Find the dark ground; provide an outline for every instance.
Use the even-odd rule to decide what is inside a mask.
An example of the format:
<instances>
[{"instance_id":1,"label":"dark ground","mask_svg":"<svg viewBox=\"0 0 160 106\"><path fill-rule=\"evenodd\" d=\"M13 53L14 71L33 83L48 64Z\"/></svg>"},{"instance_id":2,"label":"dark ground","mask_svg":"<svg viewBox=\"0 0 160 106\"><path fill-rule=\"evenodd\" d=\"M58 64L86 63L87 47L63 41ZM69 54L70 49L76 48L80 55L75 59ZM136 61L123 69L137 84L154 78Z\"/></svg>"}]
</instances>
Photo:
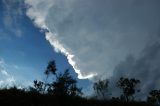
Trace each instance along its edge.
<instances>
[{"instance_id":1,"label":"dark ground","mask_svg":"<svg viewBox=\"0 0 160 106\"><path fill-rule=\"evenodd\" d=\"M0 90L0 106L153 106L150 104L148 104L144 102L137 102L129 103L125 103L118 101L103 101L91 99L87 99L79 97L72 97L52 95L45 94L41 94L33 92L28 92L23 90L11 89L2 89L4 90Z\"/></svg>"}]
</instances>

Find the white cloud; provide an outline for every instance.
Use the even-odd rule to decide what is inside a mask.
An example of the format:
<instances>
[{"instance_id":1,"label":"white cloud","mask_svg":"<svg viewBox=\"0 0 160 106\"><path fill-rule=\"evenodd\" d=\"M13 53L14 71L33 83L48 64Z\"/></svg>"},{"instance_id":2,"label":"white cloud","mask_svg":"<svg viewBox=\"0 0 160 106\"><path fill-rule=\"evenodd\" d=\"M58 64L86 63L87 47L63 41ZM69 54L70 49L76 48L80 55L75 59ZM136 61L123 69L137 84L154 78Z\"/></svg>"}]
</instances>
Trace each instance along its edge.
<instances>
[{"instance_id":1,"label":"white cloud","mask_svg":"<svg viewBox=\"0 0 160 106\"><path fill-rule=\"evenodd\" d=\"M1 88L6 87L10 87L14 85L15 85L15 80L12 76L11 78L7 78L6 80L0 80L0 86Z\"/></svg>"},{"instance_id":2,"label":"white cloud","mask_svg":"<svg viewBox=\"0 0 160 106\"><path fill-rule=\"evenodd\" d=\"M41 0L33 0L35 1L31 0L25 0L25 2L29 4L30 3L32 3L32 8L31 8L27 11L27 15L30 16L31 19L35 21L33 22L35 22L37 26L41 26L41 28L46 28L45 23L45 19L51 6L53 5L53 0L45 0L47 1ZM44 7L45 6L45 8L41 8ZM40 11L42 12L39 12Z\"/></svg>"},{"instance_id":3,"label":"white cloud","mask_svg":"<svg viewBox=\"0 0 160 106\"><path fill-rule=\"evenodd\" d=\"M61 45L56 38L54 38L53 34L49 32L47 33L46 34L46 38L50 43L53 47L54 46L56 52L60 51L61 53L65 54L66 57L67 55L68 62L72 65L75 70L75 71L78 75L78 78L83 79L91 78L96 75L96 73L88 74L90 75L83 76L79 69L76 67L76 64L74 60L73 61L74 55L68 52L66 48Z\"/></svg>"},{"instance_id":4,"label":"white cloud","mask_svg":"<svg viewBox=\"0 0 160 106\"><path fill-rule=\"evenodd\" d=\"M5 60L5 57L4 59L0 57L0 88L6 87L10 87L15 86L19 88L28 88L28 87L33 85L33 81L36 79L40 79L39 80L43 78L41 75L37 74L36 69L32 67L28 67L21 64L19 64L7 63L9 62ZM29 70L30 72L27 71Z\"/></svg>"},{"instance_id":5,"label":"white cloud","mask_svg":"<svg viewBox=\"0 0 160 106\"><path fill-rule=\"evenodd\" d=\"M3 70L2 68L1 72L3 75L8 76L9 76L9 75L6 70Z\"/></svg>"},{"instance_id":6,"label":"white cloud","mask_svg":"<svg viewBox=\"0 0 160 106\"><path fill-rule=\"evenodd\" d=\"M8 73L6 69L7 65L3 59L0 59L0 77L1 75L0 82L0 87L5 87L14 85L16 80L15 79L13 76Z\"/></svg>"}]
</instances>

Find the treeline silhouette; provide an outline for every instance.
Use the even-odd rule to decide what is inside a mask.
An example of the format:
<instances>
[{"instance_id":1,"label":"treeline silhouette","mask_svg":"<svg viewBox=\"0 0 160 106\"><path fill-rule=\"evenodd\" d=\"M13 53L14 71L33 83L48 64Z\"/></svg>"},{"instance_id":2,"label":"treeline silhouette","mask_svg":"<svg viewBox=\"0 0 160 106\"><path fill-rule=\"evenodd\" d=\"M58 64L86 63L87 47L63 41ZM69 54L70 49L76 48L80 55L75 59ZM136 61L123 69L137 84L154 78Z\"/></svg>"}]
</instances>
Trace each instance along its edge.
<instances>
[{"instance_id":1,"label":"treeline silhouette","mask_svg":"<svg viewBox=\"0 0 160 106\"><path fill-rule=\"evenodd\" d=\"M122 91L122 94L118 97L113 97L109 98L108 95L109 80L98 80L97 82L93 83L94 95L89 98L84 97L82 92L82 88L77 87L77 80L73 78L70 74L68 69L63 72L65 73L57 72L55 61L50 61L47 66L45 72L44 70L45 79L44 81L40 81L36 80L33 81L33 86L31 86L27 88L20 89L15 86L8 88L1 88L0 91L0 99L1 105L8 105L15 106L19 105L24 106L65 106L63 105L72 106L152 106L159 105L160 101L160 90L151 90L149 93L146 101L137 101L133 96L137 93L141 91L137 87L137 85L140 84L140 80L133 78L126 78L122 77L118 80L116 84L118 88Z\"/></svg>"}]
</instances>

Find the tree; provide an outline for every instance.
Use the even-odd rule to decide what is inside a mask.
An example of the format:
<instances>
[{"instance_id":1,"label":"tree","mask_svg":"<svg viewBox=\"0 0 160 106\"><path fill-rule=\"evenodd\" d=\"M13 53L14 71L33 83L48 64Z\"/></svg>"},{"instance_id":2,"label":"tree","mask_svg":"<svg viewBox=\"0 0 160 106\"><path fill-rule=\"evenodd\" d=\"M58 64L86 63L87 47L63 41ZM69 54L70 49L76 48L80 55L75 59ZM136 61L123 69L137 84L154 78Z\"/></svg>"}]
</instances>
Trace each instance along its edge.
<instances>
[{"instance_id":1,"label":"tree","mask_svg":"<svg viewBox=\"0 0 160 106\"><path fill-rule=\"evenodd\" d=\"M53 60L49 62L46 69L44 73L46 76L45 82L44 86L45 84L44 89L44 93L45 91L47 86L49 85L47 81L50 74L56 75L56 71L57 71L56 65L54 60Z\"/></svg>"},{"instance_id":2,"label":"tree","mask_svg":"<svg viewBox=\"0 0 160 106\"><path fill-rule=\"evenodd\" d=\"M133 101L134 97L133 96L137 90L138 93L140 91L135 89L135 88L138 83L140 83L140 80L139 80L132 78L130 79L121 77L117 83L118 86L121 90L122 88L123 94L122 96L125 98L126 103L127 102L131 101L130 100L131 97Z\"/></svg>"},{"instance_id":3,"label":"tree","mask_svg":"<svg viewBox=\"0 0 160 106\"><path fill-rule=\"evenodd\" d=\"M49 62L47 67L44 73L47 75L49 75L51 72L54 76L56 74L57 68L56 70L56 65L54 60L53 60Z\"/></svg>"},{"instance_id":4,"label":"tree","mask_svg":"<svg viewBox=\"0 0 160 106\"><path fill-rule=\"evenodd\" d=\"M41 92L44 93L53 94L63 96L78 96L82 94L81 89L77 87L77 83L76 79L73 78L70 74L68 68L63 74L61 73L57 74L57 71L55 62L54 60L49 62L47 67L44 73L46 75L46 79L45 82L35 80L34 83L34 88L29 89L33 91L38 91L40 94ZM55 79L53 81L49 82L47 82L47 80L50 74L52 74L53 75Z\"/></svg>"},{"instance_id":5,"label":"tree","mask_svg":"<svg viewBox=\"0 0 160 106\"><path fill-rule=\"evenodd\" d=\"M159 105L160 103L160 90L153 90L149 92L149 96L148 96L147 100L149 103L153 103L154 105L154 103Z\"/></svg>"},{"instance_id":6,"label":"tree","mask_svg":"<svg viewBox=\"0 0 160 106\"><path fill-rule=\"evenodd\" d=\"M77 95L82 94L81 89L77 87L76 83L78 82L74 79L72 77L69 73L69 72L68 68L63 74L61 73L56 76L56 81L55 81L51 84L49 85L48 90L49 93L54 94L61 96L79 96Z\"/></svg>"},{"instance_id":7,"label":"tree","mask_svg":"<svg viewBox=\"0 0 160 106\"><path fill-rule=\"evenodd\" d=\"M99 80L99 81L94 83L93 86L94 91L95 90L98 97L105 99L105 95L108 90L108 85L109 81L107 80Z\"/></svg>"}]
</instances>

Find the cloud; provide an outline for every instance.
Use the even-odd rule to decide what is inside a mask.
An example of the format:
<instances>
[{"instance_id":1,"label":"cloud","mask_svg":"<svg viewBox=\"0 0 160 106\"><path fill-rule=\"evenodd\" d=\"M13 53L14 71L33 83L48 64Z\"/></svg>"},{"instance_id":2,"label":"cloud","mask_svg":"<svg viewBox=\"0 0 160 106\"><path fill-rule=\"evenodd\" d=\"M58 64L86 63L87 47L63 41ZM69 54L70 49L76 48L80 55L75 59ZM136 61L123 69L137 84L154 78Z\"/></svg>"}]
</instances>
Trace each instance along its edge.
<instances>
[{"instance_id":1,"label":"cloud","mask_svg":"<svg viewBox=\"0 0 160 106\"><path fill-rule=\"evenodd\" d=\"M111 82L111 88L114 92L113 91L113 95L117 95L119 91L116 87L115 81L116 82L118 81L120 77L126 77L139 79L141 81L140 85L141 93L137 94L137 97L145 97L148 92L153 89L159 89L160 79L159 77L160 73L160 68L159 64L160 60L160 42L154 42L152 43L151 43L147 46L146 46L144 50L140 53L141 57L137 59L131 55L128 56L125 60L120 62L116 67L114 70L114 76L113 76L110 78ZM142 98L145 99L147 98Z\"/></svg>"},{"instance_id":2,"label":"cloud","mask_svg":"<svg viewBox=\"0 0 160 106\"><path fill-rule=\"evenodd\" d=\"M6 70L1 70L1 73L6 76L9 76Z\"/></svg>"},{"instance_id":3,"label":"cloud","mask_svg":"<svg viewBox=\"0 0 160 106\"><path fill-rule=\"evenodd\" d=\"M47 20L45 20L48 16L47 10L48 12L54 4L53 1L50 0L46 1L40 0L42 1L34 1L34 2L30 0L26 0L26 3L30 4L30 3L32 4L32 8L31 8L27 11L27 15L30 16L31 19L34 20L35 25L36 25L41 28L44 29L45 29L49 30L49 33L47 30L46 34L46 38L51 44L52 45L54 46L55 50L56 51L58 52L59 51L67 56L67 58L69 62L73 67L78 75L79 78L90 78L97 74L95 72L86 74L85 76L83 75L82 75L81 71L77 67L76 62L73 60L74 56L67 48L68 47L63 47L66 45L61 44L56 36L57 33L54 33L54 31L52 31L57 29L55 27L50 33L50 31L49 27L47 26L45 22ZM40 8L42 7L47 7L45 8Z\"/></svg>"},{"instance_id":4,"label":"cloud","mask_svg":"<svg viewBox=\"0 0 160 106\"><path fill-rule=\"evenodd\" d=\"M33 85L33 82L36 78L37 80L41 80L44 79L40 76L42 75L38 75L35 68L31 67L24 66L23 64L17 64L19 65L10 63L4 58L4 59L0 57L0 88L6 87L10 87L15 86L19 88L28 88L28 87ZM30 72L27 71L30 70Z\"/></svg>"},{"instance_id":5,"label":"cloud","mask_svg":"<svg viewBox=\"0 0 160 106\"><path fill-rule=\"evenodd\" d=\"M8 73L6 69L7 65L3 59L0 59L0 87L6 87L14 85L16 80L15 79L13 76Z\"/></svg>"},{"instance_id":6,"label":"cloud","mask_svg":"<svg viewBox=\"0 0 160 106\"><path fill-rule=\"evenodd\" d=\"M10 0L2 0L3 8L4 10L2 14L3 14L3 23L5 27L6 30L14 34L15 36L20 37L22 36L22 32L24 31L21 30L20 23L21 18L24 12L22 11L24 11L21 5L22 5L23 1L18 0L14 1Z\"/></svg>"},{"instance_id":7,"label":"cloud","mask_svg":"<svg viewBox=\"0 0 160 106\"><path fill-rule=\"evenodd\" d=\"M87 75L86 76L82 75L81 71L77 68L76 63L73 59L74 57L74 55L69 52L65 47L62 47L64 46L60 44L58 40L55 39L57 38L54 38L53 34L48 32L46 34L46 38L50 43L51 45L55 47L55 51L59 52L59 51L67 56L68 62L72 65L75 70L75 71L78 75L79 80L80 79L84 79L91 78L97 74L95 73L91 73Z\"/></svg>"},{"instance_id":8,"label":"cloud","mask_svg":"<svg viewBox=\"0 0 160 106\"><path fill-rule=\"evenodd\" d=\"M73 66L75 70L78 74L79 78L91 78L95 75L101 76L105 78L114 75L113 71L116 65L125 60L129 54L134 56L132 57L138 58L141 51L145 48L148 43L150 43L150 39L156 37L159 32L159 25L160 23L159 18L160 18L159 11L159 6L160 2L156 0L152 1L148 0L136 1L138 0L124 0L120 1L116 0L99 0L101 1L93 0L82 1L76 0L72 0L68 1L62 0L42 0L38 1L26 0L24 1L32 7L28 9L27 14L34 22L38 27L43 28L48 30L46 33L46 39L54 46L55 50L64 53L68 58L69 63Z\"/></svg>"}]
</instances>

